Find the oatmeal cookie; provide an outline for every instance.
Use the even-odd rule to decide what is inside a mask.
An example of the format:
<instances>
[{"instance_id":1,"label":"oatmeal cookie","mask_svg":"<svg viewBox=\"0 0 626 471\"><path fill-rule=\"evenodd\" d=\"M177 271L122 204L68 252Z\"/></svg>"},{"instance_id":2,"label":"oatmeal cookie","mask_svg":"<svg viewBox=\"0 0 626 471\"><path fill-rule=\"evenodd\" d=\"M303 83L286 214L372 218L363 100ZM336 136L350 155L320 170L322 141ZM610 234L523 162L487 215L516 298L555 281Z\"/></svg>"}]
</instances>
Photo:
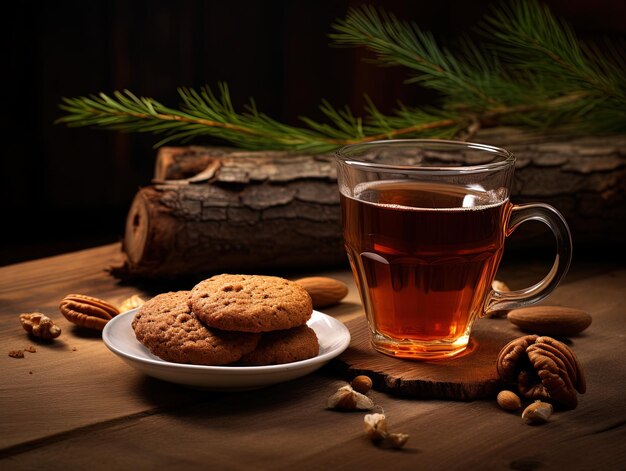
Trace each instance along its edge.
<instances>
[{"instance_id":1,"label":"oatmeal cookie","mask_svg":"<svg viewBox=\"0 0 626 471\"><path fill-rule=\"evenodd\" d=\"M189 306L189 291L180 291L161 294L153 298L140 307L132 323L136 338L155 355L167 361L203 365L223 365L237 361L244 355L254 350L259 340L259 334L226 332L208 328L193 315Z\"/></svg>"},{"instance_id":2,"label":"oatmeal cookie","mask_svg":"<svg viewBox=\"0 0 626 471\"><path fill-rule=\"evenodd\" d=\"M313 329L305 325L290 329L270 332L263 334L257 348L250 353L243 356L240 361L241 365L259 366L289 363L303 360L317 356L319 352L319 346L317 337Z\"/></svg>"},{"instance_id":3,"label":"oatmeal cookie","mask_svg":"<svg viewBox=\"0 0 626 471\"><path fill-rule=\"evenodd\" d=\"M306 324L312 313L312 301L306 290L296 283L279 277L255 275L241 275L221 274L200 282L191 290L190 303L192 311L209 327L231 331L254 332L265 332L288 329Z\"/></svg>"}]
</instances>

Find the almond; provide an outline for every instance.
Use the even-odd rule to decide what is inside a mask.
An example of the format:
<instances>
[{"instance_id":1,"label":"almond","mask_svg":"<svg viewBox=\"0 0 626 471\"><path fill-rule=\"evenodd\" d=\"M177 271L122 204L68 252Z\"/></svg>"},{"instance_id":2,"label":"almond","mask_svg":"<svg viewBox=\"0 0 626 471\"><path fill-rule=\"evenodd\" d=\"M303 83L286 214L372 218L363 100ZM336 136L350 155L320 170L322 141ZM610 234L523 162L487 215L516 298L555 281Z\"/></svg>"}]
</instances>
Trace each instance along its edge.
<instances>
[{"instance_id":1,"label":"almond","mask_svg":"<svg viewBox=\"0 0 626 471\"><path fill-rule=\"evenodd\" d=\"M531 307L515 309L510 311L507 317L509 321L525 331L542 335L571 336L583 331L592 323L592 318L590 314L582 310L574 308L555 306L534 306Z\"/></svg>"},{"instance_id":2,"label":"almond","mask_svg":"<svg viewBox=\"0 0 626 471\"><path fill-rule=\"evenodd\" d=\"M503 409L507 411L515 411L521 408L521 400L518 395L511 391L503 390L498 393L497 398L497 404Z\"/></svg>"},{"instance_id":3,"label":"almond","mask_svg":"<svg viewBox=\"0 0 626 471\"><path fill-rule=\"evenodd\" d=\"M300 285L308 292L312 299L314 309L330 306L339 303L348 293L348 287L342 281L327 277L306 277L294 281Z\"/></svg>"}]
</instances>

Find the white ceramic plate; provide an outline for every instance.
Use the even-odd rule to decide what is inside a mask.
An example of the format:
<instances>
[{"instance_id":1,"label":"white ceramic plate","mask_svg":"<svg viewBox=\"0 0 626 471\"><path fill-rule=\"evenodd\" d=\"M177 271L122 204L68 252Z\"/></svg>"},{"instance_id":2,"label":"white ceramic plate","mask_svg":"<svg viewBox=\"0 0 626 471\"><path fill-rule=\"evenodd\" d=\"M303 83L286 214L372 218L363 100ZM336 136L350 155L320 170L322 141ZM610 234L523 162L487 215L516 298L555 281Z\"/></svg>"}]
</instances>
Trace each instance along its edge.
<instances>
[{"instance_id":1,"label":"white ceramic plate","mask_svg":"<svg viewBox=\"0 0 626 471\"><path fill-rule=\"evenodd\" d=\"M314 358L286 364L265 366L208 366L172 363L161 359L150 353L148 349L136 340L131 323L137 308L117 316L107 323L102 334L103 340L107 347L131 366L148 375L163 380L193 387L211 390L237 390L252 389L290 380L309 374L343 352L350 343L350 333L343 323L315 310L307 324L316 332L320 346L319 354Z\"/></svg>"}]
</instances>

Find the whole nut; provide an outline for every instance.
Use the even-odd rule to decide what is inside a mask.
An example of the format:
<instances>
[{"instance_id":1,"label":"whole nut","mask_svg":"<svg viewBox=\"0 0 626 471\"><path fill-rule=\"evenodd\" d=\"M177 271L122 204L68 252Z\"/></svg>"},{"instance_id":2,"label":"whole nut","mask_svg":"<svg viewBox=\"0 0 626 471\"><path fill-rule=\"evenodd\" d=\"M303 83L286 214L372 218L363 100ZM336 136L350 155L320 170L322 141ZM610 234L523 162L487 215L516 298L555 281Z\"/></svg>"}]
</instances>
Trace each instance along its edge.
<instances>
[{"instance_id":1,"label":"whole nut","mask_svg":"<svg viewBox=\"0 0 626 471\"><path fill-rule=\"evenodd\" d=\"M553 406L548 403L540 401L536 401L531 404L523 411L522 415L522 419L527 423L534 424L538 424L547 422L551 416L553 412Z\"/></svg>"},{"instance_id":2,"label":"whole nut","mask_svg":"<svg viewBox=\"0 0 626 471\"><path fill-rule=\"evenodd\" d=\"M326 307L339 303L348 293L348 287L342 282L333 278L323 277L306 277L294 281L307 291L311 298L315 309Z\"/></svg>"},{"instance_id":3,"label":"whole nut","mask_svg":"<svg viewBox=\"0 0 626 471\"><path fill-rule=\"evenodd\" d=\"M554 306L533 306L511 310L507 316L508 320L523 330L533 333L543 335L569 336L574 335L583 331L592 323L592 318L590 314L582 310L573 308Z\"/></svg>"},{"instance_id":4,"label":"whole nut","mask_svg":"<svg viewBox=\"0 0 626 471\"><path fill-rule=\"evenodd\" d=\"M28 333L33 335L33 336L45 339L53 339L59 337L62 329L55 325L51 319L43 314L38 312L33 312L31 313L23 313L19 316L21 325Z\"/></svg>"},{"instance_id":5,"label":"whole nut","mask_svg":"<svg viewBox=\"0 0 626 471\"><path fill-rule=\"evenodd\" d=\"M120 313L116 307L103 300L89 296L77 294L69 294L61 302L59 308L60 312L65 316L67 320L79 326L96 330L102 330L108 321Z\"/></svg>"},{"instance_id":6,"label":"whole nut","mask_svg":"<svg viewBox=\"0 0 626 471\"><path fill-rule=\"evenodd\" d=\"M497 396L497 402L500 407L505 410L510 411L515 411L521 408L521 399L514 392L506 390L502 390Z\"/></svg>"},{"instance_id":7,"label":"whole nut","mask_svg":"<svg viewBox=\"0 0 626 471\"><path fill-rule=\"evenodd\" d=\"M350 383L353 389L358 392L362 394L367 394L371 389L373 384L371 379L365 375L359 375L354 378Z\"/></svg>"}]
</instances>

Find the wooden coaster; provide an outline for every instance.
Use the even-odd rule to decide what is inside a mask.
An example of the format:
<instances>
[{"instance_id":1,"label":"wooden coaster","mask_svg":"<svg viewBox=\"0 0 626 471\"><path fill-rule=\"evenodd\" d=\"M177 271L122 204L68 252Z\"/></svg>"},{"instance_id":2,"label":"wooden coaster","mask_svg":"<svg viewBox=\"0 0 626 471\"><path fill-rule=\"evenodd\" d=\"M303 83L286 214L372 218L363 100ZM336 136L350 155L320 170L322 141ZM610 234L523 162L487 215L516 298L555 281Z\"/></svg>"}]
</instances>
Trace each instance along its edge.
<instances>
[{"instance_id":1,"label":"wooden coaster","mask_svg":"<svg viewBox=\"0 0 626 471\"><path fill-rule=\"evenodd\" d=\"M476 322L468 350L453 359L429 361L414 361L393 358L378 352L371 346L367 322L364 316L346 323L352 337L350 345L346 351L335 360L335 367L348 378L363 374L370 376L374 384L374 389L399 396L467 401L495 396L499 389L499 382L496 370L496 359L502 347L515 337L498 319L481 319Z\"/></svg>"}]
</instances>

